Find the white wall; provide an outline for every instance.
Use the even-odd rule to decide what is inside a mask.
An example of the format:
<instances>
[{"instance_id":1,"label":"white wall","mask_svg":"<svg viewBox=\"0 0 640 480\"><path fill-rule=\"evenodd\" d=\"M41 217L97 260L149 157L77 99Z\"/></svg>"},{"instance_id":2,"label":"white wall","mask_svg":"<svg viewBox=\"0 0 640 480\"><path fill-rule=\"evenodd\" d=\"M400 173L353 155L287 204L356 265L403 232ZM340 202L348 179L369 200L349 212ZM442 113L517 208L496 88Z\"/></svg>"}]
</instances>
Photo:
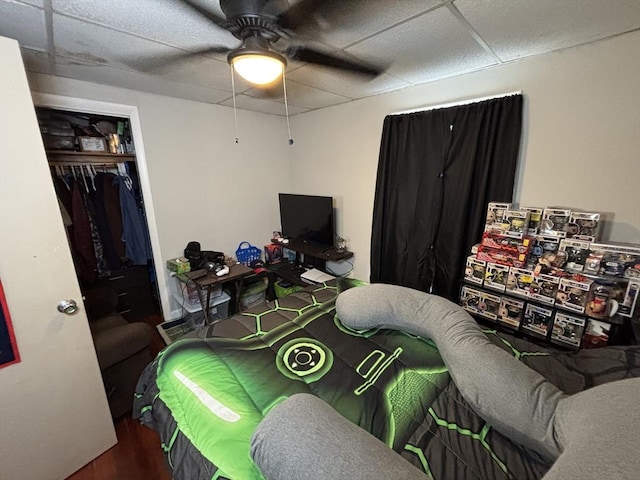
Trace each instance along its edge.
<instances>
[{"instance_id":1,"label":"white wall","mask_svg":"<svg viewBox=\"0 0 640 480\"><path fill-rule=\"evenodd\" d=\"M31 91L137 106L139 113L161 252L161 263L155 267L164 269L166 260L180 256L189 241L199 241L203 249L222 251L232 256L242 240L261 247L270 241L272 231L279 227L277 192L288 190L290 181L288 157L291 153L284 121L281 117L238 110L239 144L235 143L233 112L232 108L154 95L46 75L30 74L29 78ZM178 304L173 301L170 310L179 315ZM172 315L165 310L165 318Z\"/></svg>"},{"instance_id":2,"label":"white wall","mask_svg":"<svg viewBox=\"0 0 640 480\"><path fill-rule=\"evenodd\" d=\"M640 33L635 32L596 43L527 59L474 73L296 116L296 155L291 164L292 183L299 192L333 195L339 202L338 233L348 239L348 248L356 253L353 276L368 280L372 213L377 164L383 119L386 114L522 90L525 97L525 112L521 158L514 201L524 204L545 206L562 205L579 209L614 213L606 232L610 240L640 243Z\"/></svg>"},{"instance_id":3,"label":"white wall","mask_svg":"<svg viewBox=\"0 0 640 480\"><path fill-rule=\"evenodd\" d=\"M233 113L230 108L158 96L44 75L31 75L31 90L134 105L139 107L163 260L180 255L189 240L199 240L206 249L220 249L232 255L242 239L261 247L280 224L276 194L283 191L334 196L337 205L337 232L348 240L348 249L355 252L353 276L368 280L372 210L381 129L385 114L522 90L526 98L521 159L514 200L522 204L546 206L557 205L613 213L606 232L609 239L640 243L640 44L640 33L636 32L596 43L527 59L465 75L292 117L295 145L287 146L285 121L279 117L239 110L240 144L234 144Z\"/></svg>"}]
</instances>

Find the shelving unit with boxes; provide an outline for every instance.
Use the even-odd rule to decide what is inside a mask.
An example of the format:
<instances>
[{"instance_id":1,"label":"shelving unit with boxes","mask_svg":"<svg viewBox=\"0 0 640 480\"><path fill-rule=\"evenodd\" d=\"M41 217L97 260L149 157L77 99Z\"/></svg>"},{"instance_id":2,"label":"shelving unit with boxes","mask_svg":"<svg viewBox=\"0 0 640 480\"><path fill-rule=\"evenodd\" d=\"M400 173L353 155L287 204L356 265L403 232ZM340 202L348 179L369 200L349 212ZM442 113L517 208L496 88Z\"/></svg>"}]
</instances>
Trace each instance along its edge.
<instances>
[{"instance_id":1,"label":"shelving unit with boxes","mask_svg":"<svg viewBox=\"0 0 640 480\"><path fill-rule=\"evenodd\" d=\"M491 322L503 328L568 348L591 348L613 343L627 343L630 323L637 322L640 285L640 245L606 242L600 242L601 218L600 213L575 211L571 209L527 207L516 209L512 204L491 202L488 206L486 225L480 243L474 246L468 259L460 295L460 304L478 319Z\"/></svg>"}]
</instances>

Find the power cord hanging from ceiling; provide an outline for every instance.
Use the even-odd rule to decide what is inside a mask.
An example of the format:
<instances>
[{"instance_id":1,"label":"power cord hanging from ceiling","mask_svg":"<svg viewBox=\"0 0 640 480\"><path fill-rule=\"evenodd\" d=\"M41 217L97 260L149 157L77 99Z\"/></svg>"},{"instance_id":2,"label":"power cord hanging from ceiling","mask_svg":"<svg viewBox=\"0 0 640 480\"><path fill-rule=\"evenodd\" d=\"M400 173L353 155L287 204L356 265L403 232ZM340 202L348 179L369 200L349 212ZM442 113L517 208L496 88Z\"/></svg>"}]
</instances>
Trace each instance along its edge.
<instances>
[{"instance_id":1,"label":"power cord hanging from ceiling","mask_svg":"<svg viewBox=\"0 0 640 480\"><path fill-rule=\"evenodd\" d=\"M232 87L233 108L234 114L235 142L236 144L239 143L238 134L237 110L236 101L235 81L234 68L232 64L230 64ZM286 85L286 75L283 69L282 73L284 96L284 101L286 118L288 135L288 144L293 145L294 141L292 138L291 134L288 105Z\"/></svg>"},{"instance_id":2,"label":"power cord hanging from ceiling","mask_svg":"<svg viewBox=\"0 0 640 480\"><path fill-rule=\"evenodd\" d=\"M236 97L235 89L234 72L234 68L232 64L230 64L231 74L232 85L233 105L234 116L235 136L235 144L239 143L238 138L238 125L237 120Z\"/></svg>"},{"instance_id":3,"label":"power cord hanging from ceiling","mask_svg":"<svg viewBox=\"0 0 640 480\"><path fill-rule=\"evenodd\" d=\"M294 142L291 136L291 131L290 127L289 114L287 97L286 80L286 75L284 70L283 69L282 76L283 80L284 100L285 109L287 125L288 135L288 141L289 145L293 145Z\"/></svg>"}]
</instances>

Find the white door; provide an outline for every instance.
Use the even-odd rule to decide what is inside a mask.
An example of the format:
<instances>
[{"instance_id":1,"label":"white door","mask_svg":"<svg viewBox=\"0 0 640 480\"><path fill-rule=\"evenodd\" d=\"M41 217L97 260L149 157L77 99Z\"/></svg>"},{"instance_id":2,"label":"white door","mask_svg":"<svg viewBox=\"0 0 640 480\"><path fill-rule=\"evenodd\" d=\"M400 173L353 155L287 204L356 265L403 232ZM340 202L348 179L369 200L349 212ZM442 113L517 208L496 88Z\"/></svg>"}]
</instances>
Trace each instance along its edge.
<instances>
[{"instance_id":1,"label":"white door","mask_svg":"<svg viewBox=\"0 0 640 480\"><path fill-rule=\"evenodd\" d=\"M0 274L13 324L21 362L0 369L0 477L4 480L48 480L63 479L115 444L116 438L80 292L55 195L18 45L16 41L0 37ZM73 316L58 312L56 305L62 299L75 299L80 309Z\"/></svg>"}]
</instances>

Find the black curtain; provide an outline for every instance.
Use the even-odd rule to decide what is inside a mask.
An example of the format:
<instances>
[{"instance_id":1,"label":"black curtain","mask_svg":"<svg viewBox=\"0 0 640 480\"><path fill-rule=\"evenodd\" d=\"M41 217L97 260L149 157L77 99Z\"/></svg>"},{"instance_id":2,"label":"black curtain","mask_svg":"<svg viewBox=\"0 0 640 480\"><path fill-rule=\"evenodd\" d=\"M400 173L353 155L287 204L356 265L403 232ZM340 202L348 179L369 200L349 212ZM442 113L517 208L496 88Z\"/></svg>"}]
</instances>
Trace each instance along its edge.
<instances>
[{"instance_id":1,"label":"black curtain","mask_svg":"<svg viewBox=\"0 0 640 480\"><path fill-rule=\"evenodd\" d=\"M440 295L455 301L458 296L465 261L473 245L479 242L485 221L487 203L491 201L508 202L512 199L516 167L521 136L523 95L513 95L465 105L406 114L387 116L384 121L374 203L371 251L371 282L396 284Z\"/></svg>"}]
</instances>

